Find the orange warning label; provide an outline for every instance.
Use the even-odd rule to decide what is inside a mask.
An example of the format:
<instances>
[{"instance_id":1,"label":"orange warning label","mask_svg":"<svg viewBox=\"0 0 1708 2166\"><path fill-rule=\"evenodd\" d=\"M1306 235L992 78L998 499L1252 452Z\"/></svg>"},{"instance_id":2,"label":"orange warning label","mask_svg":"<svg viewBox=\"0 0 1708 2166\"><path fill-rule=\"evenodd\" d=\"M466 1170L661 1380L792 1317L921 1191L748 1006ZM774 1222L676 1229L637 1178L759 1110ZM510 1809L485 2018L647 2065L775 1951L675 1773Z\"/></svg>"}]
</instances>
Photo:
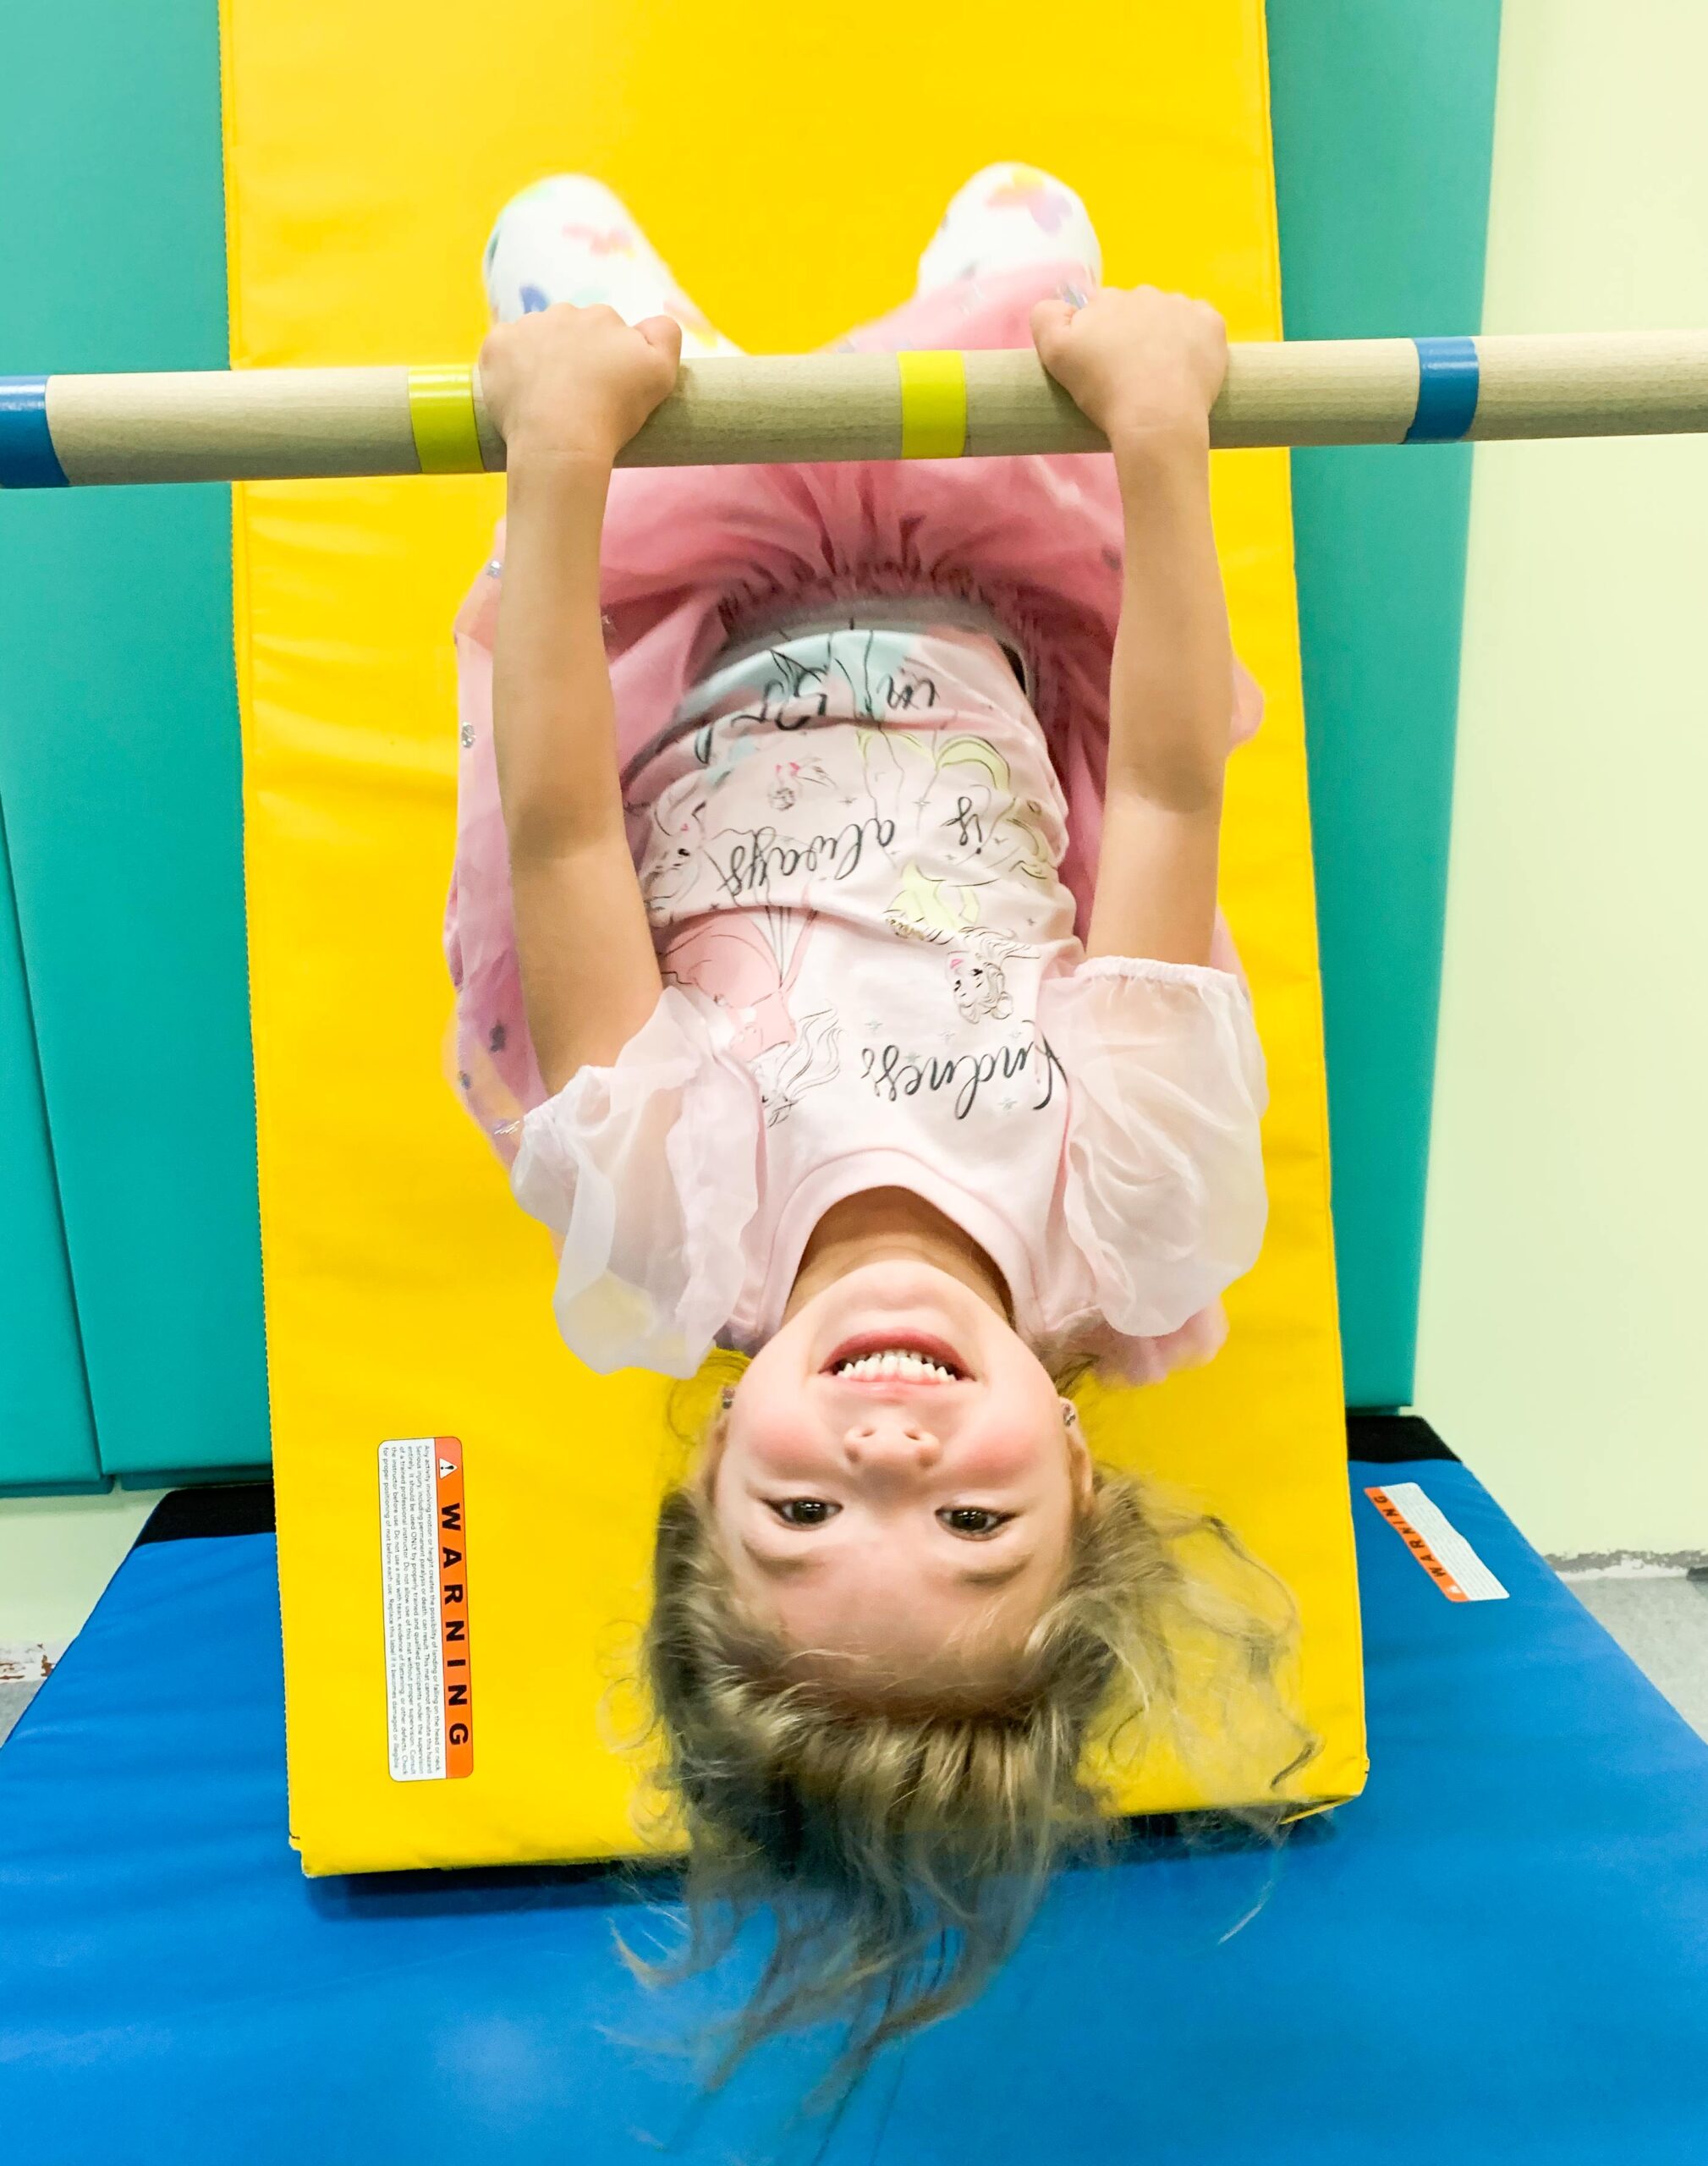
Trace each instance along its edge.
<instances>
[{"instance_id":1,"label":"orange warning label","mask_svg":"<svg viewBox=\"0 0 1708 2166\"><path fill-rule=\"evenodd\" d=\"M1366 1487L1365 1493L1449 1600L1459 1603L1506 1599L1508 1592L1471 1545L1416 1482Z\"/></svg>"},{"instance_id":2,"label":"orange warning label","mask_svg":"<svg viewBox=\"0 0 1708 2166\"><path fill-rule=\"evenodd\" d=\"M1449 1599L1462 1602L1469 1598L1421 1536L1381 1488L1370 1487L1365 1492L1383 1517L1399 1532L1409 1548Z\"/></svg>"},{"instance_id":3,"label":"orange warning label","mask_svg":"<svg viewBox=\"0 0 1708 2166\"><path fill-rule=\"evenodd\" d=\"M453 1437L387 1440L380 1448L380 1522L386 1660L388 1760L392 1777L400 1782L464 1778L473 1773L473 1719L468 1526L462 1446Z\"/></svg>"},{"instance_id":4,"label":"orange warning label","mask_svg":"<svg viewBox=\"0 0 1708 2166\"><path fill-rule=\"evenodd\" d=\"M440 1609L446 1773L448 1778L465 1777L473 1771L473 1732L467 1531L462 1448L459 1439L434 1438L437 1465L437 1496L440 1554Z\"/></svg>"}]
</instances>

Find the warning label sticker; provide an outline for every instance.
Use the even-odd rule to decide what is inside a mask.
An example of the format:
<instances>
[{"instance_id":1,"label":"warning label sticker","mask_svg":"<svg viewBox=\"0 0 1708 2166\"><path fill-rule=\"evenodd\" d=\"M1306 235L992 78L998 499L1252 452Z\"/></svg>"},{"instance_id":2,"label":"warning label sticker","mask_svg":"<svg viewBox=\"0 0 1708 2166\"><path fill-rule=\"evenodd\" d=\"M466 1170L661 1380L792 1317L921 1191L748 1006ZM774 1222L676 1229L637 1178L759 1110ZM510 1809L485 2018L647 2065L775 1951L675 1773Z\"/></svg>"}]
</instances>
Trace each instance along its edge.
<instances>
[{"instance_id":1,"label":"warning label sticker","mask_svg":"<svg viewBox=\"0 0 1708 2166\"><path fill-rule=\"evenodd\" d=\"M455 1438L389 1439L379 1447L380 1513L390 1773L398 1782L464 1778L474 1771L467 1531L462 1448Z\"/></svg>"},{"instance_id":2,"label":"warning label sticker","mask_svg":"<svg viewBox=\"0 0 1708 2166\"><path fill-rule=\"evenodd\" d=\"M1473 1548L1416 1482L1367 1487L1365 1494L1398 1532L1448 1599L1462 1603L1508 1598L1508 1592Z\"/></svg>"}]
</instances>

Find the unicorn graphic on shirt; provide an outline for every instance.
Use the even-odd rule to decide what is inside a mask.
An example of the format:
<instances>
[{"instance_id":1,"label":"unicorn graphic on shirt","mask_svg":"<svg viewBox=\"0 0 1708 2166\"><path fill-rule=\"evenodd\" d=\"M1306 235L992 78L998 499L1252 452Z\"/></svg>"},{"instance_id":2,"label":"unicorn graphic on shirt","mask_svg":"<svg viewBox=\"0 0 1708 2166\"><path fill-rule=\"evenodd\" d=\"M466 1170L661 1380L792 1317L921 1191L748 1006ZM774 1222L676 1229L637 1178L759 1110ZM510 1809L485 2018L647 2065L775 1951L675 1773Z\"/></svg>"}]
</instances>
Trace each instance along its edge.
<instances>
[{"instance_id":1,"label":"unicorn graphic on shirt","mask_svg":"<svg viewBox=\"0 0 1708 2166\"><path fill-rule=\"evenodd\" d=\"M805 1093L832 1080L840 1070L840 1033L834 1009L821 1009L797 1020L790 1004L817 914L769 909L715 913L695 921L669 943L662 972L667 983L692 987L712 999L735 1025L728 1049L750 1068L758 1084L767 1128L783 1120Z\"/></svg>"}]
</instances>

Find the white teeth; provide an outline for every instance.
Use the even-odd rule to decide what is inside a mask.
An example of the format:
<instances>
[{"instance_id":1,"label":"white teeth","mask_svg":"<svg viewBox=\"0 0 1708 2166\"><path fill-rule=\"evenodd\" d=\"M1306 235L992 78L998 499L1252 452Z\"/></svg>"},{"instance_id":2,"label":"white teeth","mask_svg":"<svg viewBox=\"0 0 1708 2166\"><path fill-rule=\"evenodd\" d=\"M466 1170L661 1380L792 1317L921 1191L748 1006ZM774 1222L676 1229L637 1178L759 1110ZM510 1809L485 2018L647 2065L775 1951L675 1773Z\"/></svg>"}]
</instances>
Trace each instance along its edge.
<instances>
[{"instance_id":1,"label":"white teeth","mask_svg":"<svg viewBox=\"0 0 1708 2166\"><path fill-rule=\"evenodd\" d=\"M955 1372L930 1359L905 1350L890 1350L875 1353L837 1365L835 1374L847 1378L883 1378L898 1377L913 1381L954 1382Z\"/></svg>"}]
</instances>

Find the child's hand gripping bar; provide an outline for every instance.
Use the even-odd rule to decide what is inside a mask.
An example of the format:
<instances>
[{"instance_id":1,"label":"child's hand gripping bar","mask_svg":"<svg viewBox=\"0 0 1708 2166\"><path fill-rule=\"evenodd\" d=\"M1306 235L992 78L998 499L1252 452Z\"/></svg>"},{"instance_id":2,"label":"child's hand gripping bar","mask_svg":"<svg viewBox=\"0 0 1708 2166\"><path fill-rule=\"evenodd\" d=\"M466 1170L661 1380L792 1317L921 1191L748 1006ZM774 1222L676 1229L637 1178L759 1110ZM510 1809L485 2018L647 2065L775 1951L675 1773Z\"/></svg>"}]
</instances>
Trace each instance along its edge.
<instances>
[{"instance_id":1,"label":"child's hand gripping bar","mask_svg":"<svg viewBox=\"0 0 1708 2166\"><path fill-rule=\"evenodd\" d=\"M501 470L505 448L483 407L474 370L464 367L382 367L0 377L0 488ZM1672 433L1708 430L1708 330L1235 344L1211 417L1212 445L1232 448ZM1029 349L716 358L684 361L677 386L618 456L618 465L659 466L986 456L1106 450L1104 439Z\"/></svg>"}]
</instances>

